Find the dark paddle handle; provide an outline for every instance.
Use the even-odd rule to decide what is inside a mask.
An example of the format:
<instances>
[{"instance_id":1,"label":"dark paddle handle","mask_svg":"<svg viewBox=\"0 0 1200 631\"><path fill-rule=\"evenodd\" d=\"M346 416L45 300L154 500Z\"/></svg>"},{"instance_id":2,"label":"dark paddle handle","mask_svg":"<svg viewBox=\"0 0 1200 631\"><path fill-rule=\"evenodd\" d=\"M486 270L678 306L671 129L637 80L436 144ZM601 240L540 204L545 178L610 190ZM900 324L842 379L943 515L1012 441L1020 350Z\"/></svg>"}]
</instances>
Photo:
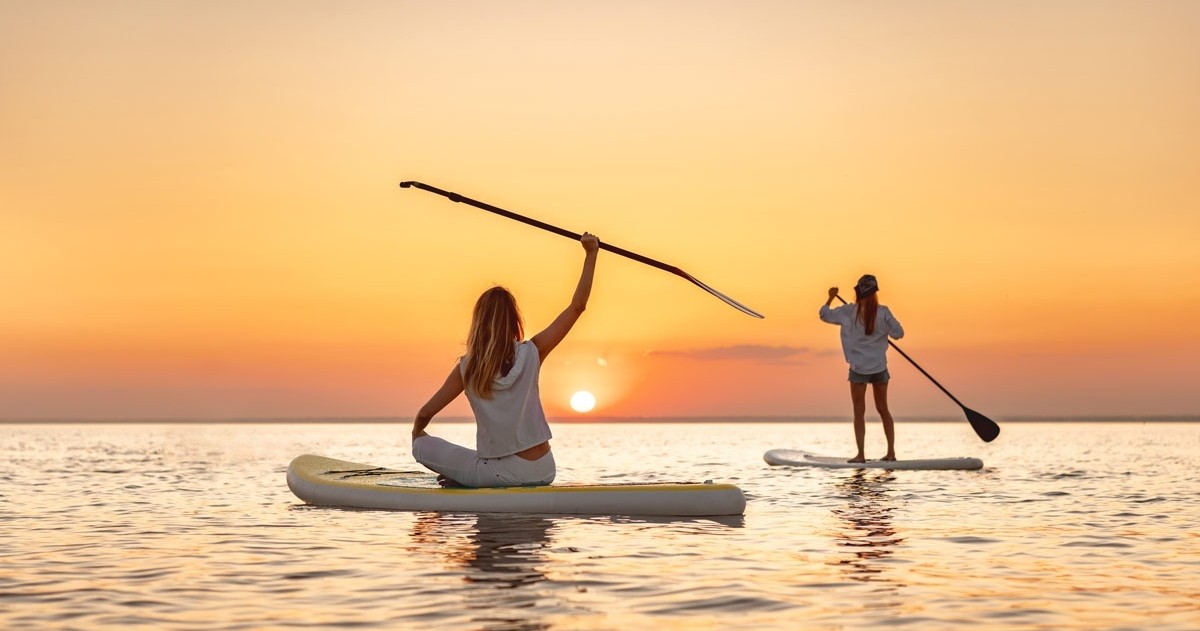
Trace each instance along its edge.
<instances>
[{"instance_id":1,"label":"dark paddle handle","mask_svg":"<svg viewBox=\"0 0 1200 631\"><path fill-rule=\"evenodd\" d=\"M899 353L936 386L952 400L961 407L966 408L960 401L932 376L926 371L914 360L893 342L888 340L889 345Z\"/></svg>"},{"instance_id":2,"label":"dark paddle handle","mask_svg":"<svg viewBox=\"0 0 1200 631\"><path fill-rule=\"evenodd\" d=\"M407 181L400 183L400 187L405 188L414 187L443 196L453 202L464 203L489 212L496 214L578 241L583 235L539 220L524 216L453 192L447 191L417 181ZM636 253L602 242L598 245L602 249L683 277L688 278L687 274L678 268Z\"/></svg>"},{"instance_id":3,"label":"dark paddle handle","mask_svg":"<svg viewBox=\"0 0 1200 631\"><path fill-rule=\"evenodd\" d=\"M578 241L583 235L553 225L515 213L453 192L447 191L416 181L400 182L401 189L413 187L445 197L454 202L464 203L489 212ZM670 273L685 279L742 312L757 318L763 318L763 315L707 285L679 268L600 241L599 248Z\"/></svg>"}]
</instances>

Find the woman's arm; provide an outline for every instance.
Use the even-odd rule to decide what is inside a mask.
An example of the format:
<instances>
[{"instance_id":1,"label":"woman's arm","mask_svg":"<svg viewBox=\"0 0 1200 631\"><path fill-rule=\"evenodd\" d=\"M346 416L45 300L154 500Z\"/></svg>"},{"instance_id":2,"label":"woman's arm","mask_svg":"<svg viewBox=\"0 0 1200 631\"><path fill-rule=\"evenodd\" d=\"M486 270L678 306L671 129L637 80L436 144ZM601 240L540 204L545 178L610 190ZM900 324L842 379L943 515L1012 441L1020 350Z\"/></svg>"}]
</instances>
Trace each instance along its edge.
<instances>
[{"instance_id":1,"label":"woman's arm","mask_svg":"<svg viewBox=\"0 0 1200 631\"><path fill-rule=\"evenodd\" d=\"M551 324L531 338L538 350L540 360L544 361L550 352L562 341L586 308L592 285L599 243L595 236L585 232L580 240L585 252L585 257L581 275L570 304Z\"/></svg>"},{"instance_id":2,"label":"woman's arm","mask_svg":"<svg viewBox=\"0 0 1200 631\"><path fill-rule=\"evenodd\" d=\"M463 392L464 384L459 365L457 362L450 374L439 389L420 410L415 418L412 433L413 439L426 434L425 429L436 414Z\"/></svg>"},{"instance_id":3,"label":"woman's arm","mask_svg":"<svg viewBox=\"0 0 1200 631\"><path fill-rule=\"evenodd\" d=\"M904 330L902 326L889 309L885 313L885 330L890 337L894 339L900 339L904 337Z\"/></svg>"},{"instance_id":4,"label":"woman's arm","mask_svg":"<svg viewBox=\"0 0 1200 631\"><path fill-rule=\"evenodd\" d=\"M840 317L839 319L837 309L831 308L831 304L838 296L838 287L831 287L828 291L828 298L826 302L820 309L819 316L822 321L833 324L842 324Z\"/></svg>"}]
</instances>

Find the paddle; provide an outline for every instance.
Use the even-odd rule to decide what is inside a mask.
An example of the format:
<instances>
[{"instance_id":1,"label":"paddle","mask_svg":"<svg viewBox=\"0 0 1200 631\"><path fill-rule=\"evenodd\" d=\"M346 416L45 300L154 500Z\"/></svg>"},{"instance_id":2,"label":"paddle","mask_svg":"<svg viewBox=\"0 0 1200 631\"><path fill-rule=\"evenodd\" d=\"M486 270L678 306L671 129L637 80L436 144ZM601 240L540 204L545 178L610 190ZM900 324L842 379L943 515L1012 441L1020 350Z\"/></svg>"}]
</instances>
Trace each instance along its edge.
<instances>
[{"instance_id":1,"label":"paddle","mask_svg":"<svg viewBox=\"0 0 1200 631\"><path fill-rule=\"evenodd\" d=\"M973 429L983 441L990 442L996 438L1000 432L998 424L981 414L965 406L952 394L893 342L889 339L887 343L907 360L953 401L961 407ZM838 294L837 299L844 304L848 304Z\"/></svg>"},{"instance_id":2,"label":"paddle","mask_svg":"<svg viewBox=\"0 0 1200 631\"><path fill-rule=\"evenodd\" d=\"M406 181L399 184L401 188L415 187L445 197L454 202L460 202L575 240L579 240L582 235L506 210L476 200L415 181ZM609 244L601 241L600 248L676 275L689 281L742 312L760 319L764 316L714 289L681 269Z\"/></svg>"}]
</instances>

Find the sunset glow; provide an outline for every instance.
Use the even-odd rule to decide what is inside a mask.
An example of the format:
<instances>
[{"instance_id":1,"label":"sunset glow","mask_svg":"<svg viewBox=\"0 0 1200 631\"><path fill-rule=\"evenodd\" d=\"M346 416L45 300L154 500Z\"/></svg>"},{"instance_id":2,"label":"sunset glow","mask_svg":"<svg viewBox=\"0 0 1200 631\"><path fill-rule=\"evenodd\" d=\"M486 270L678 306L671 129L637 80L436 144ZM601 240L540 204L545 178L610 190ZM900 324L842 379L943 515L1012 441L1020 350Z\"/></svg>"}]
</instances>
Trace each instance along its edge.
<instances>
[{"instance_id":1,"label":"sunset glow","mask_svg":"<svg viewBox=\"0 0 1200 631\"><path fill-rule=\"evenodd\" d=\"M573 410L580 413L586 413L592 411L596 405L596 401L595 397L591 392L585 391L578 391L571 396L570 405Z\"/></svg>"},{"instance_id":2,"label":"sunset glow","mask_svg":"<svg viewBox=\"0 0 1200 631\"><path fill-rule=\"evenodd\" d=\"M1101 2L1011 6L1005 3L875 4L782 2L677 4L270 4L8 3L0 28L0 266L6 304L0 311L0 415L4 418L185 418L411 416L440 384L463 351L473 300L494 283L514 291L532 336L568 304L582 255L569 240L396 184L411 178L502 206L679 267L767 317L751 319L674 275L602 251L589 310L542 369L547 413L569 414L568 396L586 382L612 416L848 415L837 331L815 317L830 285L848 290L862 272L878 276L882 297L909 331L901 346L964 401L993 415L1190 414L1200 411L1191 358L1200 352L1200 286L1200 190L1194 182L1200 157L1198 4ZM958 408L898 356L891 356L893 411L899 415L956 415ZM460 398L444 414L470 414Z\"/></svg>"}]
</instances>

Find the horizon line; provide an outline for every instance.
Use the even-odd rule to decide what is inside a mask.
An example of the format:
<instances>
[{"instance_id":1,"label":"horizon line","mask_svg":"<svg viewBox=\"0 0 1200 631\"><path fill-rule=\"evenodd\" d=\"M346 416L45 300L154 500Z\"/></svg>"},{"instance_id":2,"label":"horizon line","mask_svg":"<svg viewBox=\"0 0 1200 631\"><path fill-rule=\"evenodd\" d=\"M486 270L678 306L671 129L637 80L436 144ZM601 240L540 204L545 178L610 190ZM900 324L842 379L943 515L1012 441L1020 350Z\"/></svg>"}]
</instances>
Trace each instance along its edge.
<instances>
[{"instance_id":1,"label":"horizon line","mask_svg":"<svg viewBox=\"0 0 1200 631\"><path fill-rule=\"evenodd\" d=\"M196 417L82 418L0 418L0 424L208 424L359 423L363 424L410 423L410 417L378 416L314 416L310 417L240 417L212 418ZM778 415L700 416L672 415L668 416L575 416L548 419L553 423L739 423L837 423L852 421L850 416L782 416ZM1200 422L1200 415L1179 414L1109 415L1021 415L1001 418L1001 422L1032 423L1059 422ZM906 415L894 417L897 422L963 422L963 417ZM436 419L443 423L473 423L475 418L467 416L448 416ZM877 416L869 416L868 420L877 420Z\"/></svg>"}]
</instances>

